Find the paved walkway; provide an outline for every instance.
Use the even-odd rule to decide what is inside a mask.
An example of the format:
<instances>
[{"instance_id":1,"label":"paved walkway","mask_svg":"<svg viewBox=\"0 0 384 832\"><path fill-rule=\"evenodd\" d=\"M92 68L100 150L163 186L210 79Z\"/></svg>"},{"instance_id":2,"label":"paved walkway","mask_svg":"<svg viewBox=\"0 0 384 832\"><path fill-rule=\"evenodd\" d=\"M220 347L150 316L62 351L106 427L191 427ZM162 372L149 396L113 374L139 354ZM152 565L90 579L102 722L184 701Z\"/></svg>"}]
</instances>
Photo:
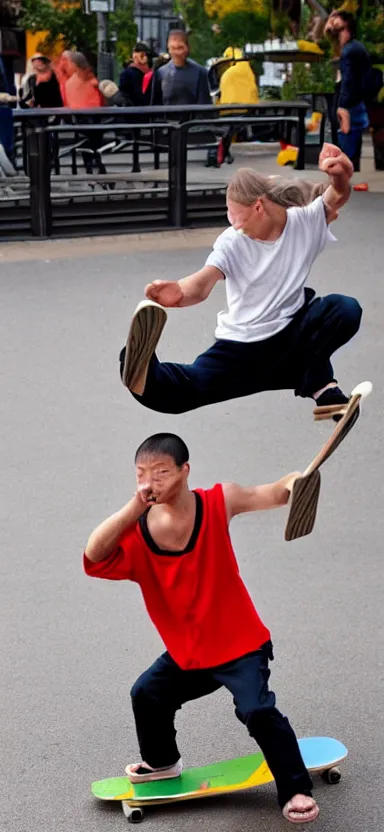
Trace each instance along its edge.
<instances>
[{"instance_id":1,"label":"paved walkway","mask_svg":"<svg viewBox=\"0 0 384 832\"><path fill-rule=\"evenodd\" d=\"M152 413L134 402L118 381L117 358L133 309L152 277L176 279L201 267L216 233L212 229L199 232L2 245L0 288L4 325L0 332L0 440L1 586L0 623L1 645L0 697L2 828L7 832L116 832L126 826L119 806L97 804L90 795L90 780L121 773L126 762L137 759L137 747L129 700L130 685L162 649L135 585L88 580L82 573L81 554L89 533L101 519L128 500L134 488L133 454L143 437L160 430L172 430L183 436L191 449L191 486L231 479L246 484L265 481L306 465L328 433L329 425L312 423L311 403L295 399L291 392L269 393L173 417ZM262 615L272 630L275 647L272 681L280 705L300 735L332 735L344 741L350 752L337 788L317 781L316 796L322 809L316 832L381 832L384 826L383 743L383 560L384 514L382 508L384 453L382 440L384 327L382 194L354 194L335 227L338 244L329 246L316 264L310 281L320 293L338 291L358 296L365 310L361 334L335 358L336 372L346 390L368 377L376 387L355 430L325 468L316 529L310 537L288 544L282 539L287 510L240 517L233 523L232 534L242 573ZM153 810L145 820L147 832L196 832L196 828L218 832L276 832L289 828L277 812L273 785L250 793ZM185 707L176 720L184 762L190 766L249 752L255 747L235 717L229 694L224 691ZM212 341L216 312L226 304L221 284L202 306L171 312L161 345L161 358L189 361Z\"/></svg>"}]
</instances>

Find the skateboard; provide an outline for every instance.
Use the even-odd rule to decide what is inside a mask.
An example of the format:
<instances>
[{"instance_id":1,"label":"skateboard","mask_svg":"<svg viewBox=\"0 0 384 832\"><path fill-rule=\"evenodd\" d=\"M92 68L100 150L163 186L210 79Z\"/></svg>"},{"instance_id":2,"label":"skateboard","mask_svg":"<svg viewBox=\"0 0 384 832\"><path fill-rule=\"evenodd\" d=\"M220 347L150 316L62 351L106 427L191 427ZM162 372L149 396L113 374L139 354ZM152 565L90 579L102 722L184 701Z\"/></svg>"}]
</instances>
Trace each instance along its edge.
<instances>
[{"instance_id":1,"label":"skateboard","mask_svg":"<svg viewBox=\"0 0 384 832\"><path fill-rule=\"evenodd\" d=\"M295 481L291 493L289 513L285 531L285 540L290 541L310 534L314 527L320 491L321 479L319 468L334 452L348 434L358 419L362 400L372 392L372 383L367 381L355 386L348 404L343 406L337 405L326 407L318 407L314 409L314 417L316 421L332 418L336 415L341 415L341 419L337 423L331 435L300 478Z\"/></svg>"},{"instance_id":2,"label":"skateboard","mask_svg":"<svg viewBox=\"0 0 384 832\"><path fill-rule=\"evenodd\" d=\"M127 777L111 778L93 782L91 786L92 793L97 799L106 800L121 801L124 814L130 823L142 822L144 815L144 807L218 795L253 788L273 781L273 777L262 753L258 753L209 765L187 769L177 778L132 784ZM347 748L338 740L325 737L311 737L298 740L300 748L306 766L310 773L320 773L329 784L339 783L341 777L340 764L348 754Z\"/></svg>"}]
</instances>

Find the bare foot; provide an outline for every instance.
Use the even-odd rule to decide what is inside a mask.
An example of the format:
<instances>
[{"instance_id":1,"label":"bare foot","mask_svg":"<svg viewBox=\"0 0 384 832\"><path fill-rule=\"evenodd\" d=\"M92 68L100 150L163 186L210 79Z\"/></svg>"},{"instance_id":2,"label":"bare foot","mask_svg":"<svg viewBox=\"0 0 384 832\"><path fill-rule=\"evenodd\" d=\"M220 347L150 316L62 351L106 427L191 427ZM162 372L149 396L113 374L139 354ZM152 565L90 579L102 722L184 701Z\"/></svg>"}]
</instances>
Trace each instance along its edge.
<instances>
[{"instance_id":1,"label":"bare foot","mask_svg":"<svg viewBox=\"0 0 384 832\"><path fill-rule=\"evenodd\" d=\"M297 794L283 807L283 816L289 821L293 823L304 823L313 821L318 817L319 809L314 799L305 795Z\"/></svg>"}]
</instances>

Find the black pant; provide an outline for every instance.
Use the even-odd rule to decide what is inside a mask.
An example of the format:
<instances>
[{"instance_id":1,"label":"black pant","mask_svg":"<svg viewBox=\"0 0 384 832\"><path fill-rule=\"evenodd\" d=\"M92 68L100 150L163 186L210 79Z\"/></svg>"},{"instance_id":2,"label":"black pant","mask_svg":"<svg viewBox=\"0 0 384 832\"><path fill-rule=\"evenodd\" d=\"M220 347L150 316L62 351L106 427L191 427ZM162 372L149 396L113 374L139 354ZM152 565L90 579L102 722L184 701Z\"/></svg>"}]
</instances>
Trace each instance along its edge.
<instances>
[{"instance_id":1,"label":"black pant","mask_svg":"<svg viewBox=\"0 0 384 832\"><path fill-rule=\"evenodd\" d=\"M259 745L265 757L276 782L279 804L282 808L296 793L311 795L312 782L304 765L295 734L288 721L275 707L275 694L268 689L269 670L268 660L273 659L272 646L269 641L260 650L218 667L204 670L181 670L166 651L135 683L131 693L137 733L142 760L154 768L166 767L176 763L180 756L176 741L176 731L174 725L175 713L185 702L205 696L224 686L232 693L236 715Z\"/></svg>"},{"instance_id":2,"label":"black pant","mask_svg":"<svg viewBox=\"0 0 384 832\"><path fill-rule=\"evenodd\" d=\"M360 305L354 298L336 294L315 298L313 289L306 289L306 302L283 330L271 337L262 341L246 343L229 340L218 340L213 346L197 357L193 364L162 363L153 355L149 368L143 396L133 394L140 403L155 411L171 413L181 413L210 404L269 390L293 389L298 396L309 397L333 380L333 368L329 359L338 348L349 341L359 329L362 312ZM121 373L125 354L124 348L120 354Z\"/></svg>"}]
</instances>

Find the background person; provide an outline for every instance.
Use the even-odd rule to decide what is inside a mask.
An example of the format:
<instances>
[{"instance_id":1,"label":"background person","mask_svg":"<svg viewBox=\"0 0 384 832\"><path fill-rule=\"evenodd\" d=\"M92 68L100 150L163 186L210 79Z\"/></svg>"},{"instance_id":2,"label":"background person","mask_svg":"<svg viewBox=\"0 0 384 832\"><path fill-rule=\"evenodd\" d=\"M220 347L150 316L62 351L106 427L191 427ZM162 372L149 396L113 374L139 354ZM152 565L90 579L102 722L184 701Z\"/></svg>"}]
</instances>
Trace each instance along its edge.
<instances>
[{"instance_id":1,"label":"background person","mask_svg":"<svg viewBox=\"0 0 384 832\"><path fill-rule=\"evenodd\" d=\"M70 69L71 74L65 85L65 95L67 106L73 109L83 109L100 108L105 103L99 88L98 81L90 65L84 55L79 52L71 52L69 58ZM106 169L103 163L98 149L102 142L103 132L98 130L85 133L87 141L84 146L83 159L86 172L90 174L93 172L93 165L95 162L100 174L106 173ZM92 117L81 116L76 118L76 123L93 123Z\"/></svg>"},{"instance_id":2,"label":"background person","mask_svg":"<svg viewBox=\"0 0 384 832\"><path fill-rule=\"evenodd\" d=\"M203 105L212 104L208 82L208 71L189 57L189 43L187 34L181 30L174 30L169 33L167 49L171 60L155 72L153 82L153 91L151 103L155 105Z\"/></svg>"},{"instance_id":3,"label":"background person","mask_svg":"<svg viewBox=\"0 0 384 832\"><path fill-rule=\"evenodd\" d=\"M129 107L132 106L132 101L126 93L119 89L117 85L112 80L104 80L99 83L99 88L101 93L107 102L107 106Z\"/></svg>"},{"instance_id":4,"label":"background person","mask_svg":"<svg viewBox=\"0 0 384 832\"><path fill-rule=\"evenodd\" d=\"M146 43L142 42L138 42L133 49L132 60L128 66L122 71L119 81L119 89L121 93L129 98L133 106L140 107L149 106L151 99L152 89L151 84L153 75L149 61L150 51Z\"/></svg>"},{"instance_id":5,"label":"background person","mask_svg":"<svg viewBox=\"0 0 384 832\"><path fill-rule=\"evenodd\" d=\"M98 81L90 65L84 55L80 52L75 51L69 53L68 60L68 70L69 75L68 79L65 83L65 98L67 106L72 109L83 109L99 107L103 106L103 98L98 85Z\"/></svg>"},{"instance_id":6,"label":"background person","mask_svg":"<svg viewBox=\"0 0 384 832\"><path fill-rule=\"evenodd\" d=\"M24 89L25 93L20 101L20 106L24 108L28 107L51 108L63 107L63 103L58 80L52 68L51 60L47 57L37 52L31 59L31 65L32 71L26 78Z\"/></svg>"},{"instance_id":7,"label":"background person","mask_svg":"<svg viewBox=\"0 0 384 832\"><path fill-rule=\"evenodd\" d=\"M325 27L325 33L336 42L340 50L340 73L337 79L334 106L334 116L338 123L338 142L341 149L346 154L353 164L355 171L360 171L363 132L370 125L364 100L365 89L367 84L366 80L371 73L371 63L367 50L356 38L356 20L351 13L343 11L331 13Z\"/></svg>"}]
</instances>

